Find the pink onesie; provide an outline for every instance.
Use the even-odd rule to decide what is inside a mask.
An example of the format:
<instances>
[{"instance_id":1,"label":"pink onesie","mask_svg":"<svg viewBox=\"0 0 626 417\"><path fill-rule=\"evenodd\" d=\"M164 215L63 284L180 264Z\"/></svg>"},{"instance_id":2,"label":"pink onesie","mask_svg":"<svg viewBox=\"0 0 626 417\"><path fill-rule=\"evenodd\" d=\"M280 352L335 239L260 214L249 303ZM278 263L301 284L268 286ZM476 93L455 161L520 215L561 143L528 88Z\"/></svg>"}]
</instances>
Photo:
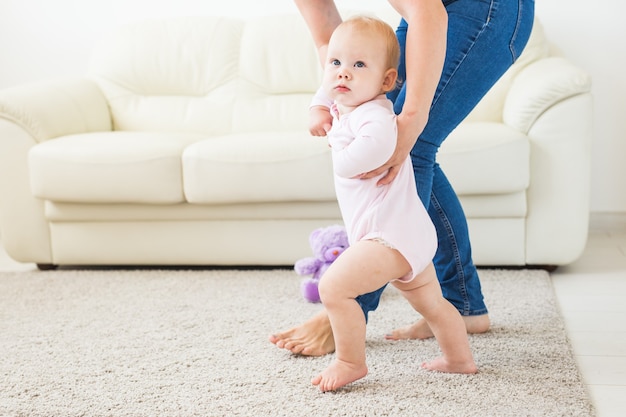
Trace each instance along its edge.
<instances>
[{"instance_id":1,"label":"pink onesie","mask_svg":"<svg viewBox=\"0 0 626 417\"><path fill-rule=\"evenodd\" d=\"M375 99L360 106L348 114L339 116L335 105L330 106L334 121L328 137L332 153L336 194L347 231L350 244L360 240L378 240L398 250L411 265L412 272L398 279L405 281L410 280L423 271L433 259L437 246L436 231L428 214L417 194L413 168L409 156L401 166L397 176L389 185L377 186L377 182L383 175L369 179L359 179L353 177L375 169L387 162L395 150L397 139L396 116L391 102L383 94Z\"/></svg>"}]
</instances>

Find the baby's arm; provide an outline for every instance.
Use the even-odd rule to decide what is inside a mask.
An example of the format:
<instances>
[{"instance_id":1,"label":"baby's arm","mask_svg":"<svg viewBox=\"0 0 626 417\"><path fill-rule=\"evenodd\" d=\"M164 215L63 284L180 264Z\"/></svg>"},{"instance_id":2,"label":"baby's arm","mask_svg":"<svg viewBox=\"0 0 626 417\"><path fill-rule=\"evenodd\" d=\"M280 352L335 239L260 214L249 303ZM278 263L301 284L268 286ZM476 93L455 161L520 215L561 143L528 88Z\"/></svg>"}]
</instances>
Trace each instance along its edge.
<instances>
[{"instance_id":1,"label":"baby's arm","mask_svg":"<svg viewBox=\"0 0 626 417\"><path fill-rule=\"evenodd\" d=\"M314 96L310 105L309 112L309 131L311 135L321 137L326 136L332 125L332 116L329 110L332 104L332 100L325 94L323 89L321 86Z\"/></svg>"},{"instance_id":2,"label":"baby's arm","mask_svg":"<svg viewBox=\"0 0 626 417\"><path fill-rule=\"evenodd\" d=\"M314 106L309 109L309 133L314 136L322 137L326 136L332 125L332 117L327 107L319 106Z\"/></svg>"},{"instance_id":3,"label":"baby's arm","mask_svg":"<svg viewBox=\"0 0 626 417\"><path fill-rule=\"evenodd\" d=\"M366 112L360 120L362 121L356 129L356 136L354 140L342 149L333 149L333 160L335 173L341 177L352 178L377 168L387 162L395 150L397 139L397 129L394 115L385 115L381 118L379 114L370 114L373 112Z\"/></svg>"}]
</instances>

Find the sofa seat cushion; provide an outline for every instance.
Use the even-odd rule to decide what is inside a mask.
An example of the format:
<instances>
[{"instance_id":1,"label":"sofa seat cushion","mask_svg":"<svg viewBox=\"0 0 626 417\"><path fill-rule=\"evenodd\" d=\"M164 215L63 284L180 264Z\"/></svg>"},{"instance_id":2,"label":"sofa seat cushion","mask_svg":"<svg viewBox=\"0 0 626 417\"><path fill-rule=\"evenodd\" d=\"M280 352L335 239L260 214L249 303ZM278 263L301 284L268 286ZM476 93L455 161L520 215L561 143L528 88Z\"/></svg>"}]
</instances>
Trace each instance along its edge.
<instances>
[{"instance_id":1,"label":"sofa seat cushion","mask_svg":"<svg viewBox=\"0 0 626 417\"><path fill-rule=\"evenodd\" d=\"M474 122L461 124L443 143L438 154L438 161L458 195L481 195L513 193L528 189L530 179L530 143L527 136L501 123L489 122Z\"/></svg>"},{"instance_id":2,"label":"sofa seat cushion","mask_svg":"<svg viewBox=\"0 0 626 417\"><path fill-rule=\"evenodd\" d=\"M335 201L331 156L326 138L311 137L305 130L296 132L258 132L215 137L192 144L183 153L184 190L188 202L201 204L277 202L275 201Z\"/></svg>"},{"instance_id":3,"label":"sofa seat cushion","mask_svg":"<svg viewBox=\"0 0 626 417\"><path fill-rule=\"evenodd\" d=\"M184 202L182 178L181 156L185 147L191 143L203 139L205 135L189 134L142 132L97 132L99 133L79 134L62 137L36 145L29 151L29 167L32 193L38 198L55 201L90 203L136 203L167 204Z\"/></svg>"}]
</instances>

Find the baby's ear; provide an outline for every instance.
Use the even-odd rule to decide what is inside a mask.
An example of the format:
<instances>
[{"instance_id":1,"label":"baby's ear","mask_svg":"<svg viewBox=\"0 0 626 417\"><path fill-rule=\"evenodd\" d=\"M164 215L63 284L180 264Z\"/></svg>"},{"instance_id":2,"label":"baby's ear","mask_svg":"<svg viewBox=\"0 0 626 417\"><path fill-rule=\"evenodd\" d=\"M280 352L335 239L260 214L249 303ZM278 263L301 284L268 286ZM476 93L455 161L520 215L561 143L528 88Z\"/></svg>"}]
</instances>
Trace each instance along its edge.
<instances>
[{"instance_id":1,"label":"baby's ear","mask_svg":"<svg viewBox=\"0 0 626 417\"><path fill-rule=\"evenodd\" d=\"M396 80L397 82L398 73L396 69L394 68L389 68L385 73L385 75L383 81L383 89L386 93L387 92L394 90L396 87Z\"/></svg>"}]
</instances>

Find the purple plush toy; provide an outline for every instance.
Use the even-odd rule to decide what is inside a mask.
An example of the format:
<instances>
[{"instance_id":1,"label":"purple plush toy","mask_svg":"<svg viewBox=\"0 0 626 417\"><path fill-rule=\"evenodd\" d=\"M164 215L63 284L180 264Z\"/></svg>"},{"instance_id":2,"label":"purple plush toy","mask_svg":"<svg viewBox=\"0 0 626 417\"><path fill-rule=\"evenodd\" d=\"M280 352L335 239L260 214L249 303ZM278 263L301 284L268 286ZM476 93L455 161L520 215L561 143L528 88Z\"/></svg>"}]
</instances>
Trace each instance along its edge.
<instances>
[{"instance_id":1,"label":"purple plush toy","mask_svg":"<svg viewBox=\"0 0 626 417\"><path fill-rule=\"evenodd\" d=\"M295 263L294 269L297 274L310 277L303 279L301 286L301 291L302 295L307 301L315 303L320 302L318 287L319 280L326 270L338 256L346 250L349 245L346 231L344 227L339 225L334 225L314 230L310 235L309 240L314 256L301 259Z\"/></svg>"}]
</instances>

